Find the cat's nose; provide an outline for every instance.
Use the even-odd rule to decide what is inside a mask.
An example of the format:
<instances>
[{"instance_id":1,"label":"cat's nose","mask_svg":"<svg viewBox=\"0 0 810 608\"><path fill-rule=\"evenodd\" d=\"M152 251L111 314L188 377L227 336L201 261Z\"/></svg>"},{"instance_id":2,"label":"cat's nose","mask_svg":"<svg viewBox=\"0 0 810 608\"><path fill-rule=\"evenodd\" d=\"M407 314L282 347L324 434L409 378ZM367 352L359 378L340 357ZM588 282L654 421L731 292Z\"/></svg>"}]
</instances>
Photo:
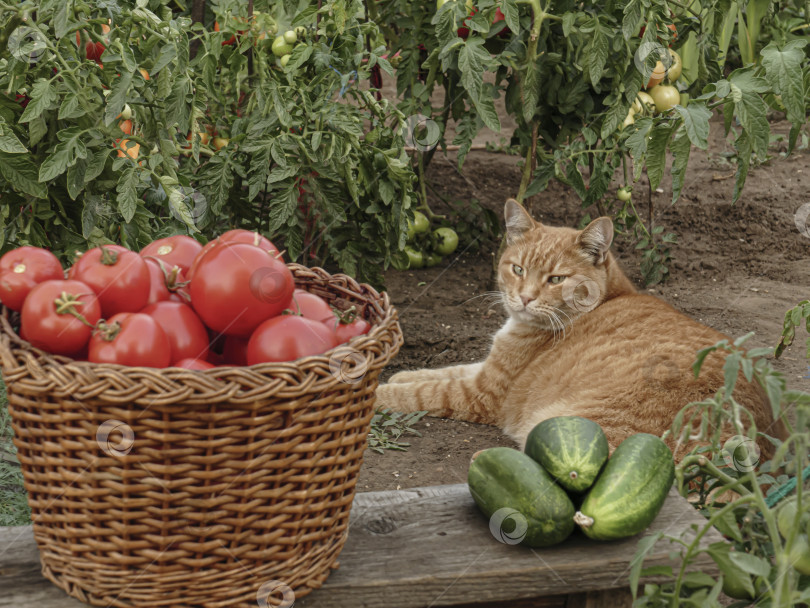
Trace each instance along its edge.
<instances>
[{"instance_id":1,"label":"cat's nose","mask_svg":"<svg viewBox=\"0 0 810 608\"><path fill-rule=\"evenodd\" d=\"M531 296L523 294L521 294L520 297L524 307L528 305L534 298Z\"/></svg>"}]
</instances>

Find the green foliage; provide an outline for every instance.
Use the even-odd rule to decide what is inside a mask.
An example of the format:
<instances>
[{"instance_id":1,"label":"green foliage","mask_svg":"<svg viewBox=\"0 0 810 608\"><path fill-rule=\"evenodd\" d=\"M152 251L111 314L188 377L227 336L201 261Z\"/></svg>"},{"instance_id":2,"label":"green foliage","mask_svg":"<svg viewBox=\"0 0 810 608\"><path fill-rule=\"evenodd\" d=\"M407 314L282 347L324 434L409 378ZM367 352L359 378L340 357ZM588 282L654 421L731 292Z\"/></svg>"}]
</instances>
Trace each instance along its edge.
<instances>
[{"instance_id":1,"label":"green foliage","mask_svg":"<svg viewBox=\"0 0 810 608\"><path fill-rule=\"evenodd\" d=\"M63 256L102 243L119 242L135 250L157 237L184 232L204 240L231 226L258 230L285 247L290 258L315 264L332 263L348 273L379 283L382 269L403 259L404 232L412 205L414 176L403 148L403 114L361 86L376 65L391 73L374 24L364 19L361 0L255 2L252 17L247 15L248 3L230 0L209 3L210 21L204 26L173 10L168 0L96 5L29 0L14 6L0 5L0 23L24 15L29 39L44 48L10 39L0 47L0 91L0 244L4 250L24 244L48 247ZM276 30L304 28L285 68L269 49ZM88 37L108 46L98 65L85 57L84 44ZM134 130L128 137L120 130L118 117L127 105L132 109ZM132 159L114 149L117 139L141 146ZM230 141L220 149L206 143L209 130ZM100 26L110 19L111 32L103 36ZM24 110L14 95L29 100ZM222 31L213 32L215 19ZM148 70L149 81L138 69Z\"/></svg>"},{"instance_id":2,"label":"green foliage","mask_svg":"<svg viewBox=\"0 0 810 608\"><path fill-rule=\"evenodd\" d=\"M769 3L710 0L673 4L662 0L619 2L540 2L536 0L476 0L473 16L463 0L450 0L438 6L433 0L384 0L372 4L391 48L399 50L403 59L397 71L397 90L404 95L401 111L431 117L441 129L440 148L446 148L445 127L452 118L456 123L453 144L459 145L458 162L462 165L476 135L485 126L500 129L493 101L500 98L517 124L513 141L520 149L525 163L518 201L543 191L552 178L567 184L578 194L585 208L596 205L601 213L617 169L626 157L632 158L632 173L624 170L624 185L638 181L645 171L654 190L671 174L674 204L683 190L691 146L707 149L711 118L717 111L724 116L726 136L735 122L741 125L733 133L738 167L732 199L739 199L752 158L759 162L767 160L770 129L765 112L782 104L792 125L788 149L792 151L805 122L810 71L800 25L763 46L758 43L760 26ZM683 54L684 74L677 84L684 102L669 113L636 119L627 129L621 126L642 87L646 84L658 59L668 60L667 46ZM653 225L633 231L645 250L644 275L649 284L664 280L667 255L651 236ZM755 59L724 77L723 66L737 16L747 37L747 52ZM637 224L645 224L634 209L625 209L624 216L633 215ZM443 91L443 102L437 108L434 99ZM671 170L667 169L667 157L675 158ZM733 8L734 20L725 18ZM496 22L497 10L505 16Z\"/></svg>"},{"instance_id":3,"label":"green foliage","mask_svg":"<svg viewBox=\"0 0 810 608\"><path fill-rule=\"evenodd\" d=\"M383 409L377 411L372 418L371 430L368 436L368 448L382 454L385 450L406 451L410 444L399 440L404 434L422 435L412 427L426 415L425 411L406 414Z\"/></svg>"},{"instance_id":4,"label":"green foliage","mask_svg":"<svg viewBox=\"0 0 810 608\"><path fill-rule=\"evenodd\" d=\"M7 408L6 389L2 379L0 379L0 527L30 524L30 509L27 502L27 496L23 484L23 479L19 463L16 458L16 448L12 442L13 433Z\"/></svg>"},{"instance_id":5,"label":"green foliage","mask_svg":"<svg viewBox=\"0 0 810 608\"><path fill-rule=\"evenodd\" d=\"M779 357L787 347L791 345L795 337L795 329L803 324L809 334L810 332L810 300L805 300L800 302L797 306L787 311L784 318L781 338L775 350L775 357ZM807 358L810 359L810 336L806 339L807 349Z\"/></svg>"},{"instance_id":6,"label":"green foliage","mask_svg":"<svg viewBox=\"0 0 810 608\"><path fill-rule=\"evenodd\" d=\"M806 486L799 482L793 495L798 502L795 519L786 526L777 525L782 487L790 487L792 477L800 477L810 462L810 394L786 390L784 377L775 371L765 357L772 349L760 348L745 351L742 347L750 334L730 343L726 340L699 352L693 370L697 377L706 357L715 350L726 354L724 386L711 399L687 405L677 416L671 431L674 437L696 439L707 443L682 459L675 471L678 489L707 519L706 524L685 537L659 536L670 541L681 565L676 569L643 569L644 556L656 539L638 545L630 579L637 607L690 606L699 607L720 607L719 592L746 600L733 606L747 606L755 597L761 606L794 606L810 600L810 578L793 568L796 557L793 547L798 547L806 532L799 524L802 512L810 512ZM763 387L769 398L775 417L785 425L788 435L784 442L768 436L768 429L757 429L752 416L732 395L739 374ZM720 569L720 577L685 572L701 553L707 553ZM701 539L712 528L719 529L730 541L699 548ZM772 460L761 460L754 442L759 438L772 442L776 448ZM662 575L670 582L639 588L639 577L651 574ZM738 435L722 444L720 430L723 425L732 427Z\"/></svg>"}]
</instances>

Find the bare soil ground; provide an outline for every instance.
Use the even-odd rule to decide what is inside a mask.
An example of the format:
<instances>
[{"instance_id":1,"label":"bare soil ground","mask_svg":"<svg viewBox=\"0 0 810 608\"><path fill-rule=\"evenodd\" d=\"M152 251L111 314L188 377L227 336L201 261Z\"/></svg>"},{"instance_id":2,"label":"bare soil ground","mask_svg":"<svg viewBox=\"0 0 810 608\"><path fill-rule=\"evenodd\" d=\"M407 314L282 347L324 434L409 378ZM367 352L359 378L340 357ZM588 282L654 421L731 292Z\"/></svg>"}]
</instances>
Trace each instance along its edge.
<instances>
[{"instance_id":1,"label":"bare soil ground","mask_svg":"<svg viewBox=\"0 0 810 608\"><path fill-rule=\"evenodd\" d=\"M714 122L709 151L694 150L681 200L670 206L671 190L666 177L662 193L654 194L655 224L677 233L679 242L673 246L669 281L649 290L685 313L735 338L754 330L751 346L775 346L779 339L784 312L810 296L810 240L795 226L794 215L800 206L810 202L810 154L806 149L782 159L777 142L771 162L751 169L741 200L731 206L734 167L725 158L731 147L723 138L722 124ZM492 261L497 247L488 246L478 253L462 253L439 267L403 272L390 271L386 276L387 288L400 312L406 343L382 379L402 369L430 368L484 359L493 335L506 318L502 310L488 306L478 295L492 288ZM513 443L496 428L443 419L426 418L416 426L422 437L411 436L409 451L380 454L367 451L358 486L358 491L384 490L464 482L471 454L480 449ZM517 192L520 176L516 156L476 150L469 155L461 173L457 170L455 156L437 154L429 168L429 180L436 192L450 200L476 199L500 215L504 201ZM557 182L540 195L534 216L547 224L576 226L585 214L575 193ZM774 365L784 373L791 388L810 390L803 332L799 329L797 341ZM638 253L631 242L619 237L613 246L623 266L636 285L642 288ZM442 209L440 198L431 196L431 207ZM646 195L634 194L646 208ZM775 130L787 132L780 122Z\"/></svg>"}]
</instances>

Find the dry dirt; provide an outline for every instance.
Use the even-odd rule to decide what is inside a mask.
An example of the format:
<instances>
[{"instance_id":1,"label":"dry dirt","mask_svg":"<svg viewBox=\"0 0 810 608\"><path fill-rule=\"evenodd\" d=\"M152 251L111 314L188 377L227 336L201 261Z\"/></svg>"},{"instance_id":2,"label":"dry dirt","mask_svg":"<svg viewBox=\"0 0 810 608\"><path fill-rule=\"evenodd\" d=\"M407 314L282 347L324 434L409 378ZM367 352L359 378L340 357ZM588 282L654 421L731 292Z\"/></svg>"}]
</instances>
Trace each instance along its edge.
<instances>
[{"instance_id":1,"label":"dry dirt","mask_svg":"<svg viewBox=\"0 0 810 608\"><path fill-rule=\"evenodd\" d=\"M810 295L810 239L800 233L793 218L799 206L810 202L810 154L805 149L783 159L778 142L772 149L774 159L751 170L741 200L731 206L734 167L725 159L732 146L723 139L722 126L715 121L708 152L694 150L681 200L672 206L668 177L662 185L664 192L654 194L655 224L677 233L668 282L649 290L685 313L735 338L753 330L752 346L775 346L779 339L784 312ZM397 371L480 360L486 356L492 336L506 317L498 307L489 307L479 295L492 288L492 262L496 247L491 245L476 253L463 253L434 268L403 272L389 271L386 276L387 289L399 310L406 344L383 375L383 380ZM464 482L470 457L476 450L513 443L496 428L443 419L426 418L416 426L422 437L410 436L411 448L405 452L389 451L383 454L367 451L358 486L358 491L385 490ZM429 180L436 192L450 200L476 200L500 214L505 199L516 194L520 179L517 156L474 150L459 173L454 156L437 153L428 171ZM547 224L576 226L586 214L573 191L554 181L538 198L534 216ZM799 329L796 343L773 364L785 375L790 388L810 390L803 331ZM641 288L640 255L629 241L619 237L613 247L630 278ZM443 202L431 193L429 204L440 211ZM646 196L637 193L634 198L646 206ZM774 127L784 133L787 127L781 122Z\"/></svg>"}]
</instances>

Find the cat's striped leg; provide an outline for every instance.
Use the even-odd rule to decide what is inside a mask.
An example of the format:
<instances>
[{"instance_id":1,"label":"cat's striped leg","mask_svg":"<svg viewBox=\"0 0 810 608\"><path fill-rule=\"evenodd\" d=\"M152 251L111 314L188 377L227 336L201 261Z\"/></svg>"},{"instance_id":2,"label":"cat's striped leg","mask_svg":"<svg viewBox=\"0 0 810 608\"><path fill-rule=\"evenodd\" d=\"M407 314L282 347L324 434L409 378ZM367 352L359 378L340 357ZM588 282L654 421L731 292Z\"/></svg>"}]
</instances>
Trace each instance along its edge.
<instances>
[{"instance_id":1,"label":"cat's striped leg","mask_svg":"<svg viewBox=\"0 0 810 608\"><path fill-rule=\"evenodd\" d=\"M456 378L465 378L474 377L484 367L482 362L458 365L437 369L427 369L403 371L395 374L388 380L389 384L423 382L432 382Z\"/></svg>"},{"instance_id":2,"label":"cat's striped leg","mask_svg":"<svg viewBox=\"0 0 810 608\"><path fill-rule=\"evenodd\" d=\"M493 391L487 389L481 381L481 373L471 377L452 378L441 380L387 384L378 387L376 407L404 413L427 411L429 415L486 424L497 424L497 412L499 401Z\"/></svg>"}]
</instances>

